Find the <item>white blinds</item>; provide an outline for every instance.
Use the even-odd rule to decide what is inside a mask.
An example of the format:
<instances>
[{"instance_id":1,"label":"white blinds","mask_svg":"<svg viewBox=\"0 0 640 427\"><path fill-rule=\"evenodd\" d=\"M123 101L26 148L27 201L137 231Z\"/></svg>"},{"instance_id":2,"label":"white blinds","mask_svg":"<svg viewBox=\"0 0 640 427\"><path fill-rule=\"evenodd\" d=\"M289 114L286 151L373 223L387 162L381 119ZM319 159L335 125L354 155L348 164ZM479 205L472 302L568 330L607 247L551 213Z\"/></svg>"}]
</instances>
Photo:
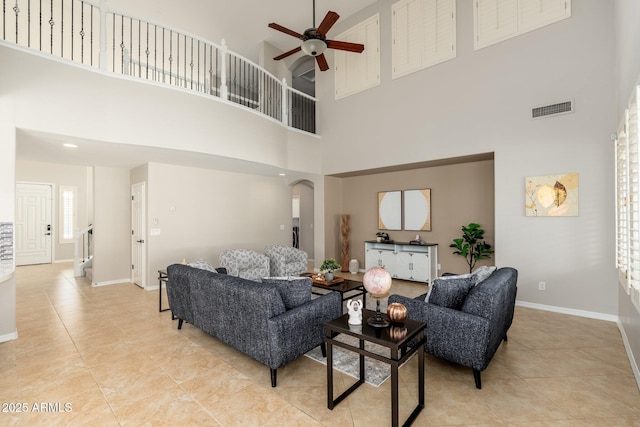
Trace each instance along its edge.
<instances>
[{"instance_id":1,"label":"white blinds","mask_svg":"<svg viewBox=\"0 0 640 427\"><path fill-rule=\"evenodd\" d=\"M638 118L638 108L640 97L640 87L636 87L629 103L629 107L625 113L625 118L619 129L616 144L616 264L621 280L626 281L627 290L634 289L640 292L640 140L640 124Z\"/></svg>"},{"instance_id":2,"label":"white blinds","mask_svg":"<svg viewBox=\"0 0 640 427\"><path fill-rule=\"evenodd\" d=\"M335 65L335 98L338 99L361 91L380 84L380 57L379 14L377 14L340 35L336 36L336 40L365 44L365 49L361 54L336 50L334 55Z\"/></svg>"},{"instance_id":3,"label":"white blinds","mask_svg":"<svg viewBox=\"0 0 640 427\"><path fill-rule=\"evenodd\" d=\"M629 284L637 290L640 290L640 171L638 119L638 88L636 88L635 93L630 102L628 113L627 134L629 158L629 182L628 186L629 200L629 267Z\"/></svg>"},{"instance_id":4,"label":"white blinds","mask_svg":"<svg viewBox=\"0 0 640 427\"><path fill-rule=\"evenodd\" d=\"M479 49L536 29L571 16L571 0L475 0L474 16L475 32L475 50Z\"/></svg>"},{"instance_id":5,"label":"white blinds","mask_svg":"<svg viewBox=\"0 0 640 427\"><path fill-rule=\"evenodd\" d=\"M620 272L619 277L626 283L628 289L628 263L629 241L629 208L628 204L629 200L628 188L629 164L628 141L626 132L627 118L621 124L617 134L616 147L616 222L617 226L616 233L616 266Z\"/></svg>"},{"instance_id":6,"label":"white blinds","mask_svg":"<svg viewBox=\"0 0 640 427\"><path fill-rule=\"evenodd\" d=\"M456 21L455 17L456 7L456 0L402 0L392 5L392 32L393 36L392 51L392 78L400 77L456 57Z\"/></svg>"}]
</instances>

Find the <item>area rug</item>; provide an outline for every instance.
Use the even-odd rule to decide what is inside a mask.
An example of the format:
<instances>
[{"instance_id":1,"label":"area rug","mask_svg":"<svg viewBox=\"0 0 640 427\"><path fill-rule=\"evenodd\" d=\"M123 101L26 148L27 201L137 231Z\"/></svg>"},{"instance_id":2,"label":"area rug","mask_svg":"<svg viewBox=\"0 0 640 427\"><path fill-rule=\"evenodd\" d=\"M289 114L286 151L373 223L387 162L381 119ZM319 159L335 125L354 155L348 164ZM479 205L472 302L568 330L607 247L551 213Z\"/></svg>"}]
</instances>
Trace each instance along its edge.
<instances>
[{"instance_id":1,"label":"area rug","mask_svg":"<svg viewBox=\"0 0 640 427\"><path fill-rule=\"evenodd\" d=\"M359 354L339 347L333 345L333 368L358 380L359 377ZM376 387L378 387L386 381L391 375L391 368L389 364L367 357L365 357L365 382ZM373 343L365 342L365 350L387 357L390 355L390 349ZM326 366L327 360L322 354L320 345L304 355ZM358 348L358 339L348 335L341 334L333 339L342 342Z\"/></svg>"}]
</instances>

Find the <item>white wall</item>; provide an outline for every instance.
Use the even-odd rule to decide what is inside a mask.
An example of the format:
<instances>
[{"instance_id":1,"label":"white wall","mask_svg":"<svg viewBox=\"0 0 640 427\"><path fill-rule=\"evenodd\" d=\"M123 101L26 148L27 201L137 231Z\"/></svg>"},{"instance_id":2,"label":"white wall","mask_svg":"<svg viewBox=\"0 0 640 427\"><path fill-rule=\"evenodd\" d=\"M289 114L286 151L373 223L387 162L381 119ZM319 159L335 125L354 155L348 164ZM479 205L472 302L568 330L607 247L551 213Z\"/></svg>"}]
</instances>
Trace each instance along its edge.
<instances>
[{"instance_id":1,"label":"white wall","mask_svg":"<svg viewBox=\"0 0 640 427\"><path fill-rule=\"evenodd\" d=\"M148 228L160 229L160 236L148 236L149 271L147 276L151 282L157 275L157 270L164 269L170 264L180 262L184 257L188 262L204 258L217 267L220 251L231 248L244 248L263 252L265 246L271 244L291 245L291 188L284 178L276 177L272 178L260 176L152 163L148 167L148 193L147 220Z\"/></svg>"},{"instance_id":2,"label":"white wall","mask_svg":"<svg viewBox=\"0 0 640 427\"><path fill-rule=\"evenodd\" d=\"M72 260L74 256L74 246L73 242L60 244L58 235L61 231L59 224L59 210L60 186L70 186L76 188L76 226L80 229L87 227L90 223L88 215L87 201L93 202L88 191L87 184L92 171L88 167L29 161L16 161L16 181L54 184L53 207L53 245L54 261Z\"/></svg>"},{"instance_id":3,"label":"white wall","mask_svg":"<svg viewBox=\"0 0 640 427\"><path fill-rule=\"evenodd\" d=\"M95 211L94 215L95 219L93 236L94 254L92 283L96 285L102 285L129 281L131 277L130 261L131 221L130 209L131 205L129 171L123 168L95 167L94 172Z\"/></svg>"},{"instance_id":4,"label":"white wall","mask_svg":"<svg viewBox=\"0 0 640 427\"><path fill-rule=\"evenodd\" d=\"M15 166L16 134L15 129L12 125L14 114L12 98L0 94L0 222L10 222L15 224ZM0 264L0 342L17 339L16 308L16 289L14 276L15 262Z\"/></svg>"},{"instance_id":5,"label":"white wall","mask_svg":"<svg viewBox=\"0 0 640 427\"><path fill-rule=\"evenodd\" d=\"M481 50L473 51L473 2L458 0L457 5L457 58L399 79L391 80L391 19L389 2L380 1L354 18L342 22L336 33L378 12L381 16L382 85L337 101L333 97L333 69L319 75L320 122L324 148L323 169L326 174L489 152L495 152L495 260L498 265L508 265L519 269L519 301L613 315L617 313L614 264L613 159L610 135L615 130L614 11L612 3L595 0L573 1L571 18ZM526 218L524 208L524 177L575 172L580 175L580 216L572 218ZM531 108L574 99L576 113L553 118L530 120ZM537 291L538 281L546 281L546 292Z\"/></svg>"}]
</instances>

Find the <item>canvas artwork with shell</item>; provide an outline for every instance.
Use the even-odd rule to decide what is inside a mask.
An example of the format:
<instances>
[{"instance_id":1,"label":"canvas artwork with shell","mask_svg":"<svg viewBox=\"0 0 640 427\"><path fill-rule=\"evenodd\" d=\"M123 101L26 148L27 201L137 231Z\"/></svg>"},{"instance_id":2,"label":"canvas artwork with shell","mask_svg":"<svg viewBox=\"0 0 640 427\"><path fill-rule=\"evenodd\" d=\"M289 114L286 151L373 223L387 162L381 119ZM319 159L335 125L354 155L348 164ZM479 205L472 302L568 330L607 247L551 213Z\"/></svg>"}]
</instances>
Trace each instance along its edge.
<instances>
[{"instance_id":1,"label":"canvas artwork with shell","mask_svg":"<svg viewBox=\"0 0 640 427\"><path fill-rule=\"evenodd\" d=\"M579 181L577 173L569 173L567 174L530 177L525 178L525 206L526 216L578 216L578 195Z\"/></svg>"}]
</instances>

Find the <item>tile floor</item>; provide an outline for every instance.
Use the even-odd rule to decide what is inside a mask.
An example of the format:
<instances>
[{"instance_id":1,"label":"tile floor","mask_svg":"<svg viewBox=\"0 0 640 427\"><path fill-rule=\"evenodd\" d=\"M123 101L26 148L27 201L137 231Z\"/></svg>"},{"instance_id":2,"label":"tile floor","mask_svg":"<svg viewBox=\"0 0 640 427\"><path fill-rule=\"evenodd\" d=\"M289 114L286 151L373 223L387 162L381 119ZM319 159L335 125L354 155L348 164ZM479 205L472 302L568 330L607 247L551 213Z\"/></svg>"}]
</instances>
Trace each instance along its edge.
<instances>
[{"instance_id":1,"label":"tile floor","mask_svg":"<svg viewBox=\"0 0 640 427\"><path fill-rule=\"evenodd\" d=\"M5 409L16 409L15 403L27 405L27 413L0 412L0 425L48 426L61 425L116 426L120 425L229 426L389 426L390 404L388 380L379 389L366 384L331 411L326 408L326 367L303 356L278 371L278 388L271 388L268 369L187 324L179 331L169 312L158 313L157 291L145 291L130 283L94 288L84 278L74 279L71 263L17 268L17 316L19 339L0 344L0 401ZM483 390L475 389L471 370L426 357L426 406L413 425L422 426L480 425L490 426L640 426L640 395L616 325L612 323L517 307L508 343L502 345L483 377ZM416 403L416 358L400 370L401 417L405 417ZM423 292L424 286L400 281L394 284L393 292L412 296ZM346 389L353 379L337 374L337 386Z\"/></svg>"}]
</instances>

